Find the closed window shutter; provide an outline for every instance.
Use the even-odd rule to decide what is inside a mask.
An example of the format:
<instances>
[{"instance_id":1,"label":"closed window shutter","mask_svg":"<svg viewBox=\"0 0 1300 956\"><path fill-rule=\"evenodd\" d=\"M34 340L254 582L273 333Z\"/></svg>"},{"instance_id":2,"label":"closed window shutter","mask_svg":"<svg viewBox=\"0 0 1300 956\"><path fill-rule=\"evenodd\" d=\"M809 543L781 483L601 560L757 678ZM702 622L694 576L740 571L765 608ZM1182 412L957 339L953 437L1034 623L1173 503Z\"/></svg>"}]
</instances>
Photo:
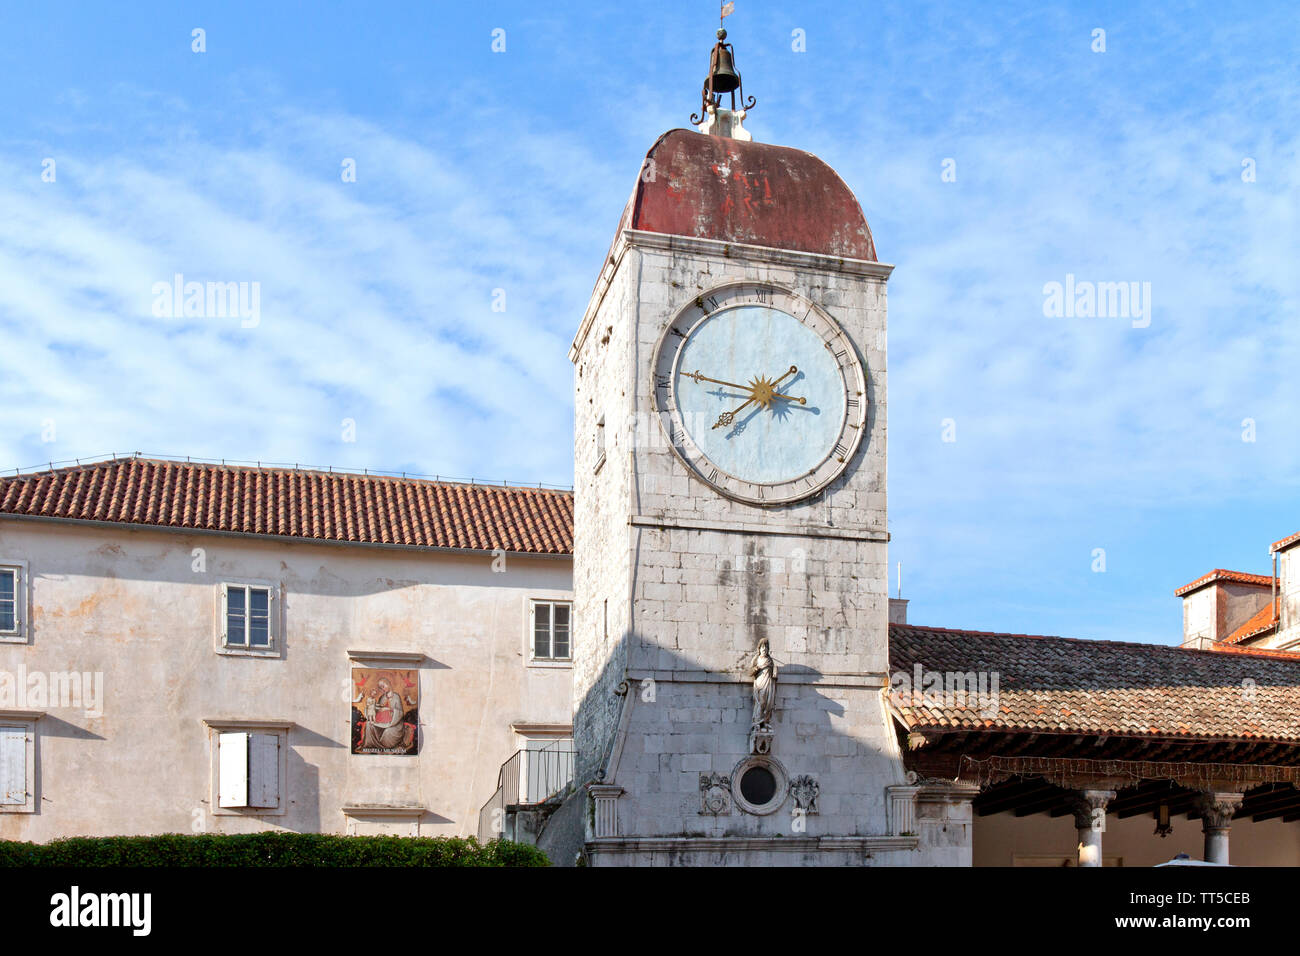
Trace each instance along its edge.
<instances>
[{"instance_id":1,"label":"closed window shutter","mask_svg":"<svg viewBox=\"0 0 1300 956\"><path fill-rule=\"evenodd\" d=\"M0 727L0 805L22 805L26 803L26 729L19 727Z\"/></svg>"},{"instance_id":2,"label":"closed window shutter","mask_svg":"<svg viewBox=\"0 0 1300 956\"><path fill-rule=\"evenodd\" d=\"M260 808L277 808L279 801L279 782L278 778L279 760L279 736L272 734L250 734L249 739L249 757L248 806Z\"/></svg>"},{"instance_id":3,"label":"closed window shutter","mask_svg":"<svg viewBox=\"0 0 1300 956\"><path fill-rule=\"evenodd\" d=\"M249 784L249 734L241 732L219 734L219 807L237 808L248 806Z\"/></svg>"}]
</instances>

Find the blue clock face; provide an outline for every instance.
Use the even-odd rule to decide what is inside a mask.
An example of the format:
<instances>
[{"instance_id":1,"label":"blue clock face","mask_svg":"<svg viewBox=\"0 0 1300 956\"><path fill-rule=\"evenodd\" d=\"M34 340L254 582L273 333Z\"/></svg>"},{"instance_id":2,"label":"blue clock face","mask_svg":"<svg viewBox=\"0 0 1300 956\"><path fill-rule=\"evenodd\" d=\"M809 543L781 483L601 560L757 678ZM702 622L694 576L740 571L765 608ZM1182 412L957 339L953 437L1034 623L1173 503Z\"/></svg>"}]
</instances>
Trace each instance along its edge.
<instances>
[{"instance_id":1,"label":"blue clock face","mask_svg":"<svg viewBox=\"0 0 1300 956\"><path fill-rule=\"evenodd\" d=\"M723 472L760 484L788 482L810 472L831 452L840 436L845 412L845 389L839 366L819 334L792 316L771 306L741 305L715 312L694 328L679 353L674 384L676 403L683 425L699 450Z\"/></svg>"},{"instance_id":2,"label":"blue clock face","mask_svg":"<svg viewBox=\"0 0 1300 956\"><path fill-rule=\"evenodd\" d=\"M703 295L677 313L659 340L654 360L654 403L672 449L697 476L728 497L763 506L784 504L819 493L847 467L867 429L866 375L853 345L835 321L811 302L788 291L762 284L736 283Z\"/></svg>"}]
</instances>

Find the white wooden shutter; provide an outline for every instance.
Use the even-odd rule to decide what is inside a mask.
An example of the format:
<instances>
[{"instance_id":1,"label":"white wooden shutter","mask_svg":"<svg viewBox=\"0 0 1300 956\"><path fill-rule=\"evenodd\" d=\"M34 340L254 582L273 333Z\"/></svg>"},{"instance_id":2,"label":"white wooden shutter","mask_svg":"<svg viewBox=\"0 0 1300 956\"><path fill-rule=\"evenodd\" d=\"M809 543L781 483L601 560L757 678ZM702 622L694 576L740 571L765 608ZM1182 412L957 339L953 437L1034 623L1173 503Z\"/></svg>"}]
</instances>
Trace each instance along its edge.
<instances>
[{"instance_id":1,"label":"white wooden shutter","mask_svg":"<svg viewBox=\"0 0 1300 956\"><path fill-rule=\"evenodd\" d=\"M279 766L279 736L274 734L249 734L249 747L248 806L260 808L277 808L279 804L278 770Z\"/></svg>"},{"instance_id":2,"label":"white wooden shutter","mask_svg":"<svg viewBox=\"0 0 1300 956\"><path fill-rule=\"evenodd\" d=\"M227 584L222 584L220 589L219 624L219 629L222 646L225 646L227 640L228 622L228 601Z\"/></svg>"},{"instance_id":3,"label":"white wooden shutter","mask_svg":"<svg viewBox=\"0 0 1300 956\"><path fill-rule=\"evenodd\" d=\"M26 729L21 727L6 726L0 728L0 805L22 805L27 802L26 755Z\"/></svg>"},{"instance_id":4,"label":"white wooden shutter","mask_svg":"<svg viewBox=\"0 0 1300 956\"><path fill-rule=\"evenodd\" d=\"M235 733L219 733L219 807L236 808L248 806L249 786L249 734L241 732Z\"/></svg>"}]
</instances>

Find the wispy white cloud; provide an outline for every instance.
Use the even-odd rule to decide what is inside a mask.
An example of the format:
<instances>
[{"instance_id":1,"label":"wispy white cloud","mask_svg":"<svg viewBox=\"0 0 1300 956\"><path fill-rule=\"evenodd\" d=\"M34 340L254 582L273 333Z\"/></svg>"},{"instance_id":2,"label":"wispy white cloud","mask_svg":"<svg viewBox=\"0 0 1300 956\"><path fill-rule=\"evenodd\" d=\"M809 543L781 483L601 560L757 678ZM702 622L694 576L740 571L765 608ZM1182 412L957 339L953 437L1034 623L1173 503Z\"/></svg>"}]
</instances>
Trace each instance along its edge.
<instances>
[{"instance_id":1,"label":"wispy white cloud","mask_svg":"<svg viewBox=\"0 0 1300 956\"><path fill-rule=\"evenodd\" d=\"M56 183L46 183L11 160L0 171L0 204L11 213L0 225L0 323L8 344L0 353L5 402L0 458L12 463L133 449L238 458L309 461L496 477L566 480L571 470L569 337L576 322L574 290L590 287L593 255L577 253L604 243L618 211L598 207L592 180L624 178L572 144L519 123L506 137L519 156L488 170L431 145L396 136L352 116L312 116L287 108L274 122L275 136L236 150L197 140L99 155L59 156ZM157 318L152 314L153 286L180 273L188 280L260 283L261 317L254 329L224 318ZM339 174L344 157L357 160L357 183L343 183ZM341 443L343 418L356 419L357 446ZM39 441L45 420L53 420L57 442Z\"/></svg>"}]
</instances>

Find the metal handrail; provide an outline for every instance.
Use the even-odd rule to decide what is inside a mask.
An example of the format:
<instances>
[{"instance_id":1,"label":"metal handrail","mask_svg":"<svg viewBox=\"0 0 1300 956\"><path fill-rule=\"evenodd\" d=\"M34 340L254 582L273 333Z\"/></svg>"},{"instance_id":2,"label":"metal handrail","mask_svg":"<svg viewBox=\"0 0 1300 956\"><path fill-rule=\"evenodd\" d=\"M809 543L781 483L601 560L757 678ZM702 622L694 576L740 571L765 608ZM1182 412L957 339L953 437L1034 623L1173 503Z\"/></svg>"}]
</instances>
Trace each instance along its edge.
<instances>
[{"instance_id":1,"label":"metal handrail","mask_svg":"<svg viewBox=\"0 0 1300 956\"><path fill-rule=\"evenodd\" d=\"M479 811L478 840L484 842L502 836L505 829L508 808L533 807L553 800L567 791L573 780L576 751L572 746L560 747L554 744L539 750L522 749L515 752L500 768L496 790Z\"/></svg>"}]
</instances>

